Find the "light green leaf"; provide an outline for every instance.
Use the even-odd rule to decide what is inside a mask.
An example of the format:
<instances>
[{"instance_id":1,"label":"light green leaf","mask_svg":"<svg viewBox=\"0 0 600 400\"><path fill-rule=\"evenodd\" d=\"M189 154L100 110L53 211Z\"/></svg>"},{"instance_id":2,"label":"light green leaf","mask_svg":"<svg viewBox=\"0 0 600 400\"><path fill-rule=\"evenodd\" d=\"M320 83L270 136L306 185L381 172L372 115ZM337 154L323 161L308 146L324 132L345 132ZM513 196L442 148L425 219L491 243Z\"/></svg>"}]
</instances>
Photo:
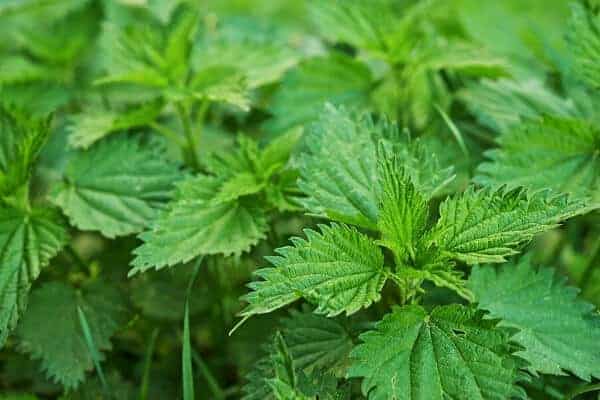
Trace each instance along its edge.
<instances>
[{"instance_id":1,"label":"light green leaf","mask_svg":"<svg viewBox=\"0 0 600 400\"><path fill-rule=\"evenodd\" d=\"M2 346L11 330L14 329L20 316L26 309L29 290L32 284L37 278L42 270L67 242L68 234L60 216L53 210L44 208L35 208L29 211L0 206L0 305L0 346Z\"/></svg>"},{"instance_id":2,"label":"light green leaf","mask_svg":"<svg viewBox=\"0 0 600 400\"><path fill-rule=\"evenodd\" d=\"M85 378L85 373L93 368L92 358L88 350L76 308L80 307L85 313L92 337L98 349L106 351L111 349L110 338L125 321L125 310L124 299L117 289L97 282L78 290L59 282L51 282L32 292L28 311L24 316L17 329L18 345L20 351L30 354L34 359L40 359L42 368L53 380L68 389L76 388Z\"/></svg>"},{"instance_id":3,"label":"light green leaf","mask_svg":"<svg viewBox=\"0 0 600 400\"><path fill-rule=\"evenodd\" d=\"M300 200L303 206L312 214L343 222L374 229L377 221L377 201L375 195L378 191L376 147L372 134L375 129L369 119L357 117L344 109L327 105L318 122L311 127L305 138L307 150L302 156L300 167L301 178L298 183L300 188L308 197Z\"/></svg>"},{"instance_id":4,"label":"light green leaf","mask_svg":"<svg viewBox=\"0 0 600 400\"><path fill-rule=\"evenodd\" d=\"M183 181L179 185L175 197L149 230L139 235L144 243L133 252L136 256L132 263L133 268L129 274L141 272L153 267L159 269L164 267L187 262L201 254L239 254L247 251L265 237L268 226L264 210L256 206L252 200L244 201L240 199L233 201L218 203L214 200L222 183L217 178L200 175Z\"/></svg>"},{"instance_id":5,"label":"light green leaf","mask_svg":"<svg viewBox=\"0 0 600 400\"><path fill-rule=\"evenodd\" d=\"M499 133L507 132L516 127L521 123L525 121L538 118L544 115L550 115L564 117L576 115L575 107L571 101L560 98L537 80L515 81L506 79L494 80L485 80L470 84L464 89L458 92L458 97L478 120L482 124Z\"/></svg>"},{"instance_id":6,"label":"light green leaf","mask_svg":"<svg viewBox=\"0 0 600 400\"><path fill-rule=\"evenodd\" d=\"M308 239L292 238L293 245L275 250L280 255L267 258L274 267L258 270L256 274L266 281L251 286L257 293L246 296L245 300L250 304L240 314L246 316L267 312L285 305L301 296L318 305L316 313L334 316L344 312L349 315L369 306L380 299L380 292L386 280L387 273L383 265L383 255L381 251L370 238L354 229L345 225L332 224L331 226L320 225L321 233L311 230L304 230Z\"/></svg>"},{"instance_id":7,"label":"light green leaf","mask_svg":"<svg viewBox=\"0 0 600 400\"><path fill-rule=\"evenodd\" d=\"M176 165L169 163L160 153L160 147L152 148L148 145L141 145L137 138L122 135L117 137L111 137L88 150L77 153L70 161L66 169L63 183L56 187L52 195L52 201L63 209L73 225L83 230L98 230L105 236L110 238L139 232L151 224L156 217L161 204L170 198L173 184L183 176Z\"/></svg>"},{"instance_id":8,"label":"light green leaf","mask_svg":"<svg viewBox=\"0 0 600 400\"><path fill-rule=\"evenodd\" d=\"M214 203L224 203L232 201L244 196L255 194L264 189L266 183L259 182L254 174L247 172L242 173L237 173L223 183L219 188L214 198Z\"/></svg>"},{"instance_id":9,"label":"light green leaf","mask_svg":"<svg viewBox=\"0 0 600 400\"><path fill-rule=\"evenodd\" d=\"M484 320L482 312L458 305L436 307L429 315L420 305L397 307L377 324L375 329L359 336L364 341L351 352L352 365L347 376L363 378L362 391L371 400L441 400L449 398L458 399L507 399L515 396L524 397L524 391L515 385L518 377L518 364L511 356L508 333L496 327L496 321Z\"/></svg>"},{"instance_id":10,"label":"light green leaf","mask_svg":"<svg viewBox=\"0 0 600 400\"><path fill-rule=\"evenodd\" d=\"M418 243L428 227L429 219L429 208L428 199L416 189L410 178L401 167L397 158L383 151L379 151L381 159L378 166L378 178L380 182L381 190L378 196L379 210L377 225L381 235L380 244L392 250L396 259L397 265L415 261Z\"/></svg>"},{"instance_id":11,"label":"light green leaf","mask_svg":"<svg viewBox=\"0 0 600 400\"><path fill-rule=\"evenodd\" d=\"M70 124L68 130L70 131L69 144L74 147L86 149L99 140L111 133L132 128L144 126L153 121L160 113L163 107L163 103L159 101L155 101L140 105L128 110L119 112L110 110L92 109L80 114L73 116L70 120Z\"/></svg>"},{"instance_id":12,"label":"light green leaf","mask_svg":"<svg viewBox=\"0 0 600 400\"><path fill-rule=\"evenodd\" d=\"M485 185L506 185L511 188L518 186L523 186L534 189L550 188L580 196L592 196L600 199L600 159L598 155L600 139L600 130L593 124L582 120L553 117L546 117L541 120L524 124L498 137L499 148L488 152L487 156L491 160L480 165L476 181Z\"/></svg>"},{"instance_id":13,"label":"light green leaf","mask_svg":"<svg viewBox=\"0 0 600 400\"><path fill-rule=\"evenodd\" d=\"M578 3L571 4L571 10L572 10L567 37L569 48L574 59L574 71L582 81L591 87L597 89L600 85L600 17L587 10L584 5Z\"/></svg>"},{"instance_id":14,"label":"light green leaf","mask_svg":"<svg viewBox=\"0 0 600 400\"><path fill-rule=\"evenodd\" d=\"M231 67L214 66L216 67L208 67L197 72L190 83L189 95L197 99L217 102L221 102L235 106L245 111L249 111L250 101L248 97L248 92L246 78L237 68Z\"/></svg>"},{"instance_id":15,"label":"light green leaf","mask_svg":"<svg viewBox=\"0 0 600 400\"><path fill-rule=\"evenodd\" d=\"M36 118L28 116L26 112L5 106L0 101L0 198L11 194L25 184L28 180L35 162L50 133L50 118Z\"/></svg>"},{"instance_id":16,"label":"light green leaf","mask_svg":"<svg viewBox=\"0 0 600 400\"><path fill-rule=\"evenodd\" d=\"M569 371L584 380L600 377L600 318L593 310L593 306L577 298L578 289L565 285L565 279L557 277L552 269L548 268L535 269L532 265L529 257L522 257L518 263L507 264L497 269L491 266L474 268L469 280L469 286L474 293L481 309L489 310L491 317L502 319L500 325L519 329L513 339L524 348L516 354L529 362L528 369L533 373L564 375Z\"/></svg>"},{"instance_id":17,"label":"light green leaf","mask_svg":"<svg viewBox=\"0 0 600 400\"><path fill-rule=\"evenodd\" d=\"M434 230L433 240L445 255L471 264L486 262L504 262L506 257L517 253L520 246L529 242L535 235L554 228L567 219L593 210L596 206L589 206L585 201L569 199L566 195L554 195L549 191L528 193L521 188L506 190L502 188L495 190L475 190L471 187L461 195L445 200L440 206L440 217Z\"/></svg>"},{"instance_id":18,"label":"light green leaf","mask_svg":"<svg viewBox=\"0 0 600 400\"><path fill-rule=\"evenodd\" d=\"M267 123L267 128L271 131L281 133L315 119L326 102L360 108L367 104L372 84L372 76L366 65L343 54L334 53L326 57L318 57L309 59L302 62L295 68L290 70L283 78L280 88L276 91L272 103L272 111L274 118Z\"/></svg>"}]
</instances>

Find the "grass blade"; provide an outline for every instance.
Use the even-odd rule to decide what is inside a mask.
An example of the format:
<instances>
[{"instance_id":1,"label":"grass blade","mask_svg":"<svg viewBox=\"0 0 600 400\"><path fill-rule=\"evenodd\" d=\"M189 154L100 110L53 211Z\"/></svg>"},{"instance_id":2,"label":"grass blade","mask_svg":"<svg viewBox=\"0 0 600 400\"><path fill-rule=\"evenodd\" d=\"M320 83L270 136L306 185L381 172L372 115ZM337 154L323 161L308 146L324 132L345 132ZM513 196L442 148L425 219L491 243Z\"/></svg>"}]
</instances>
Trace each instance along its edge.
<instances>
[{"instance_id":1,"label":"grass blade","mask_svg":"<svg viewBox=\"0 0 600 400\"><path fill-rule=\"evenodd\" d=\"M93 339L89 325L87 319L83 310L78 305L77 309L80 323L84 336L85 341L93 361L95 369L97 373L101 383L103 390L108 398L115 398L113 397L105 378L100 362L100 355L98 350Z\"/></svg>"},{"instance_id":2,"label":"grass blade","mask_svg":"<svg viewBox=\"0 0 600 400\"><path fill-rule=\"evenodd\" d=\"M156 342L159 332L159 328L155 328L152 332L148 346L145 356L143 372L139 398L141 400L148 400L148 394L150 374L152 359Z\"/></svg>"},{"instance_id":3,"label":"grass blade","mask_svg":"<svg viewBox=\"0 0 600 400\"><path fill-rule=\"evenodd\" d=\"M182 374L183 396L183 400L195 400L194 383L191 343L189 321L189 302L193 286L198 276L203 257L199 257L195 265L194 269L187 288L184 315L183 339L182 360Z\"/></svg>"}]
</instances>

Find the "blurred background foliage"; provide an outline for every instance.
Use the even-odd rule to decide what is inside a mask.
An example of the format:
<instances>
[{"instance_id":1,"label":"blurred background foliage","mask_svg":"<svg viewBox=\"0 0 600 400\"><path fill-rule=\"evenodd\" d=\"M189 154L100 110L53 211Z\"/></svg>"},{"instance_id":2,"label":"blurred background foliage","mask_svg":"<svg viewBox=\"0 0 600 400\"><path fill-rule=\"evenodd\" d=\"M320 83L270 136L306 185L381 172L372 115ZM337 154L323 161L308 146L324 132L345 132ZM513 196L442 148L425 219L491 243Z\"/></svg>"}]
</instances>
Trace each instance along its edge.
<instances>
[{"instance_id":1,"label":"blurred background foliage","mask_svg":"<svg viewBox=\"0 0 600 400\"><path fill-rule=\"evenodd\" d=\"M194 90L203 90L213 100L203 118L192 119L192 131L203 130L196 152L201 161L209 153L233 147L239 132L264 142L312 122L325 101L389 115L436 150L444 166L454 165L459 176L451 190L458 191L473 177L486 149L492 148L498 135L523 120L543 113L584 117L597 122L598 97L573 80L573 60L566 55L571 5L563 0L363 0L206 0L199 2L168 0L0 0L0 90L3 98L35 115L54 113L51 137L35 170L33 196L40 199L61 177L69 158L103 138L121 131L143 132L164 144L164 152L177 163L189 161L156 125L156 120L170 132L179 129L172 102ZM77 287L102 279L122 292L125 316L103 364L107 379L119 399L138 398L140 385L147 386L147 399L175 399L181 397L180 353L185 292L193 268L186 266L146 272L127 279L132 250L139 244L134 236L112 241L92 232L72 231L75 254L61 253L35 284L34 289L47 281L68 281ZM290 211L275 215L269 238L247 254L232 257L210 256L195 284L191 304L193 354L199 399L240 398L245 374L252 370L260 353L260 344L268 339L285 313L250 319L233 337L226 336L236 320L251 272L291 235L316 224L316 220ZM570 220L564 227L539 237L533 245L534 259L563 271L590 302L600 305L600 273L598 256L599 214ZM68 393L46 377L38 362L21 353L11 338L0 354L0 392L25 394L0 399L56 398L93 399L102 398L101 385L92 370L83 384ZM189 9L198 17L189 54L168 42ZM557 398L573 378L560 376L531 387L531 398ZM431 289L425 303L449 294Z\"/></svg>"}]
</instances>

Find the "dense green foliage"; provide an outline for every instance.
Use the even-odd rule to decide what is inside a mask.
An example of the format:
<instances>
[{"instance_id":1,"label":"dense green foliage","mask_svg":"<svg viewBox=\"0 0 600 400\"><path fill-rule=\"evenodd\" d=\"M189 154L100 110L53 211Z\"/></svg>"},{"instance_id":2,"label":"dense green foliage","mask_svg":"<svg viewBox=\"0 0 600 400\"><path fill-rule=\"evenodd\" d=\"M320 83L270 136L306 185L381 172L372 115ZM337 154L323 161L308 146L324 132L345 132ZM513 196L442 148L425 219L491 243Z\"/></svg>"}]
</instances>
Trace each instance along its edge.
<instances>
[{"instance_id":1,"label":"dense green foliage","mask_svg":"<svg viewBox=\"0 0 600 400\"><path fill-rule=\"evenodd\" d=\"M407 400L597 399L600 385L600 3L596 0L213 0L3 0L0 9L0 400L80 399Z\"/></svg>"}]
</instances>

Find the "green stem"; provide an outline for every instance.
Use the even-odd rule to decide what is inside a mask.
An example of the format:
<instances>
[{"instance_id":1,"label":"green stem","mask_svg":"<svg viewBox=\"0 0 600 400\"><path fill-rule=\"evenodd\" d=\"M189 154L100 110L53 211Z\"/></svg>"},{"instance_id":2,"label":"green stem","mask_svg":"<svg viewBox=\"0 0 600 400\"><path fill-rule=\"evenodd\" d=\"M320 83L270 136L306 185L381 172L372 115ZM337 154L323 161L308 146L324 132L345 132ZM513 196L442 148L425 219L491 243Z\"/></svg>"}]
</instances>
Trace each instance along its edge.
<instances>
[{"instance_id":1,"label":"green stem","mask_svg":"<svg viewBox=\"0 0 600 400\"><path fill-rule=\"evenodd\" d=\"M590 384L577 387L572 390L565 396L565 400L571 400L578 396L578 395L594 391L596 391L600 390L600 383L593 383L595 384Z\"/></svg>"},{"instance_id":2,"label":"green stem","mask_svg":"<svg viewBox=\"0 0 600 400\"><path fill-rule=\"evenodd\" d=\"M187 143L186 149L184 154L187 153L187 161L191 167L195 170L199 169L200 165L197 153L198 145L196 138L192 131L190 115L189 110L181 103L177 103L175 106L181 122Z\"/></svg>"},{"instance_id":3,"label":"green stem","mask_svg":"<svg viewBox=\"0 0 600 400\"><path fill-rule=\"evenodd\" d=\"M591 254L586 265L580 281L580 285L583 293L585 293L585 291L590 282L596 266L600 263L600 237L598 237L593 244Z\"/></svg>"},{"instance_id":4,"label":"green stem","mask_svg":"<svg viewBox=\"0 0 600 400\"><path fill-rule=\"evenodd\" d=\"M200 371L200 372L204 377L208 385L210 390L213 394L215 399L220 400L225 399L226 395L220 386L218 382L210 370L208 366L204 361L198 352L194 351L193 350L192 355L193 359Z\"/></svg>"}]
</instances>

